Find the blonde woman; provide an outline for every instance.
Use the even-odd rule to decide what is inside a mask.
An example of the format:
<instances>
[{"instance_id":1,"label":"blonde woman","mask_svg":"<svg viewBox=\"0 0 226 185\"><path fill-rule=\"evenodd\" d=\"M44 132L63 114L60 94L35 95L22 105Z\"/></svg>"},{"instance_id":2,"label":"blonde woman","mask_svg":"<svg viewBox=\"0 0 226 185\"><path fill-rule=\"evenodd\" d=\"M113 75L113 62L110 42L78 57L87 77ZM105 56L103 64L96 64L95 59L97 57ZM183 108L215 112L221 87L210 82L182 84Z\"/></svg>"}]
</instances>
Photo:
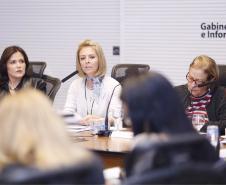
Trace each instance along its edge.
<instances>
[{"instance_id":1,"label":"blonde woman","mask_svg":"<svg viewBox=\"0 0 226 185\"><path fill-rule=\"evenodd\" d=\"M64 122L60 119L51 106L50 100L42 93L33 89L24 89L12 96L8 96L3 99L0 104L0 169L3 171L10 166L12 171L14 166L19 164L26 168L34 168L40 171L46 171L74 166L84 165L92 163L94 159L90 153L78 147L72 143L67 132L66 131ZM102 172L99 164L93 173L95 173L97 181L102 176ZM96 183L94 179L90 179L89 183ZM65 184L70 182L64 181ZM99 180L98 183L102 183Z\"/></svg>"},{"instance_id":2,"label":"blonde woman","mask_svg":"<svg viewBox=\"0 0 226 185\"><path fill-rule=\"evenodd\" d=\"M77 50L76 63L76 68L78 72L79 77L73 81L68 91L66 102L64 108L64 113L75 113L81 117L80 123L85 124L89 124L95 121L99 121L105 118L108 105L109 103L109 110L108 119L110 123L114 122L113 115L121 115L121 103L120 99L121 85L114 79L106 75L106 60L103 51L101 47L98 43L91 40L84 40L79 46Z\"/></svg>"}]
</instances>

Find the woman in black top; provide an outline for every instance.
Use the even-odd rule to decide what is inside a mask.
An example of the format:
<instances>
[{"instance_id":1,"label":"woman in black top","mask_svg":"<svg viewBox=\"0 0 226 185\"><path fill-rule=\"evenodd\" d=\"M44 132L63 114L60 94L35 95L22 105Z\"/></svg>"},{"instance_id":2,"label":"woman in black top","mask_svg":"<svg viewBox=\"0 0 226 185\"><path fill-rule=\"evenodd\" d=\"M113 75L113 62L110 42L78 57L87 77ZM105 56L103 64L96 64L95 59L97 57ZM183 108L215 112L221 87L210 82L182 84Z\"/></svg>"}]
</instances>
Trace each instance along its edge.
<instances>
[{"instance_id":1,"label":"woman in black top","mask_svg":"<svg viewBox=\"0 0 226 185\"><path fill-rule=\"evenodd\" d=\"M28 87L33 87L38 89L44 92L45 94L46 88L46 83L42 80L38 78L34 78L29 75L29 69L28 71L29 63L28 57L26 53L21 47L15 46L9 46L3 51L0 62L0 99L6 95L9 94L13 94L17 91L23 88Z\"/></svg>"},{"instance_id":2,"label":"woman in black top","mask_svg":"<svg viewBox=\"0 0 226 185\"><path fill-rule=\"evenodd\" d=\"M217 125L219 128L221 136L225 133L226 123L226 92L224 87L219 86L217 82L219 78L219 74L217 64L213 59L208 56L204 55L200 55L195 58L190 65L188 72L186 76L187 84L181 85L176 87L176 91L177 90L183 104L186 113L188 117L192 117L193 114L201 114L205 116L205 123L200 131L205 132L208 125Z\"/></svg>"},{"instance_id":3,"label":"woman in black top","mask_svg":"<svg viewBox=\"0 0 226 185\"><path fill-rule=\"evenodd\" d=\"M134 145L132 150L127 157L125 168L127 179L125 184L151 184L151 182L158 182L158 184L165 184L165 181L154 181L154 177L157 172L165 169L169 175L171 169L175 167L179 167L183 168L187 165L191 165L192 169L197 164L210 165L211 167L219 160L219 156L215 150L204 136L200 136L193 127L190 121L185 114L177 92L167 79L160 74L154 72L150 72L145 74L128 79L124 84L121 95L121 99L123 104L125 119L125 123L131 123L134 136ZM179 181L171 181L176 183L177 185ZM193 181L189 180L188 184ZM194 180L198 184L199 181ZM192 164L196 164L193 167Z\"/></svg>"}]
</instances>

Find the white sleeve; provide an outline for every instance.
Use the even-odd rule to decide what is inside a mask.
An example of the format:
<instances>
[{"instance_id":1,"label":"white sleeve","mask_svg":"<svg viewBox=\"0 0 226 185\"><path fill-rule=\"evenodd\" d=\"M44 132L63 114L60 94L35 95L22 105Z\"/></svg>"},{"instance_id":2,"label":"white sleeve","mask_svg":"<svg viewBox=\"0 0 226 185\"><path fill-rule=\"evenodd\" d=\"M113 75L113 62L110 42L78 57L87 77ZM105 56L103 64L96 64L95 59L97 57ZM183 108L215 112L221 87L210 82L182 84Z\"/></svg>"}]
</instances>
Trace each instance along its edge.
<instances>
[{"instance_id":1,"label":"white sleeve","mask_svg":"<svg viewBox=\"0 0 226 185\"><path fill-rule=\"evenodd\" d=\"M73 81L69 88L67 94L66 103L65 103L63 112L67 114L75 114L77 111L76 103L77 99L76 96L77 98L76 93L77 95L76 90L76 83L74 82Z\"/></svg>"}]
</instances>

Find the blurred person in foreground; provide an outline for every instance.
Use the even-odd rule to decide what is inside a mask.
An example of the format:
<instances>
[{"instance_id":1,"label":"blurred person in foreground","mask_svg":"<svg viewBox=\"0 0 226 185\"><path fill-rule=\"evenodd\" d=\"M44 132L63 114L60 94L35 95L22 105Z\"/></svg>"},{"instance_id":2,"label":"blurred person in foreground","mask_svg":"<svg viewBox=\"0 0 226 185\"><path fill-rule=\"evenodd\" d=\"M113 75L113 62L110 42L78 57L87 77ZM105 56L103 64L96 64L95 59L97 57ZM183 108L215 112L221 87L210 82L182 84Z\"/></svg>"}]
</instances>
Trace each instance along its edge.
<instances>
[{"instance_id":1,"label":"blurred person in foreground","mask_svg":"<svg viewBox=\"0 0 226 185\"><path fill-rule=\"evenodd\" d=\"M219 126L220 134L225 134L226 122L226 93L225 88L218 85L219 75L219 71L218 67L216 63L213 59L208 56L204 55L200 55L195 58L190 65L189 70L186 76L187 84L175 87L179 94L184 107L185 112L189 118L192 118L192 115L197 114L204 115L205 119L205 123L200 130L202 132L206 132L207 126L210 125L215 125Z\"/></svg>"},{"instance_id":2,"label":"blurred person in foreground","mask_svg":"<svg viewBox=\"0 0 226 185\"><path fill-rule=\"evenodd\" d=\"M76 68L78 71L78 76L72 83L69 88L66 101L64 108L64 113L70 113L75 114L80 117L80 123L84 124L88 124L92 123L96 121L104 121L108 105L110 102L109 108L108 119L111 124L115 122L114 115L121 117L121 103L120 99L121 85L114 79L106 75L106 61L102 47L98 43L91 40L83 40L78 47L76 57Z\"/></svg>"},{"instance_id":3,"label":"blurred person in foreground","mask_svg":"<svg viewBox=\"0 0 226 185\"><path fill-rule=\"evenodd\" d=\"M137 147L146 146L153 146L157 144L162 144L176 138L178 139L189 136L200 137L192 125L190 121L185 114L177 93L176 91L167 79L158 73L150 72L145 74L126 80L122 89L121 98L125 115L125 122L132 125L132 129L135 136L133 150L135 152ZM163 168L169 165L164 163L168 158L167 154L161 153L163 161L157 158L155 150L151 150L148 154L144 152L132 153L126 164L126 170L127 178L136 174L139 179L139 175L145 174L149 170L154 169L156 163L158 169ZM217 153L206 138L204 138L204 143L198 148L199 144L190 149L194 149L196 154L190 158L184 158L184 160L188 159L198 162L203 162L212 163L217 162L219 158ZM174 154L181 151L174 150Z\"/></svg>"},{"instance_id":4,"label":"blurred person in foreground","mask_svg":"<svg viewBox=\"0 0 226 185\"><path fill-rule=\"evenodd\" d=\"M14 94L19 90L25 87L33 87L38 89L44 92L45 94L46 90L46 83L41 79L32 77L29 70L29 61L28 57L26 53L21 47L17 46L8 46L3 52L0 61L0 99L6 95L9 94Z\"/></svg>"},{"instance_id":5,"label":"blurred person in foreground","mask_svg":"<svg viewBox=\"0 0 226 185\"><path fill-rule=\"evenodd\" d=\"M49 182L58 184L62 183L65 184L87 183L92 184L103 183L102 165L98 160L87 151L76 146L70 139L69 134L66 130L65 124L61 118L55 112L49 99L42 93L34 89L27 88L17 93L13 96L6 96L0 103L0 173L0 179L4 179L4 177L13 179L15 174L16 176L21 175L21 178L28 176L28 177L43 172L50 172L56 170L65 169L82 166L89 165L93 168L87 175L80 178L78 182L73 180L73 176L67 179L63 177L56 180L54 177L50 177Z\"/></svg>"}]
</instances>

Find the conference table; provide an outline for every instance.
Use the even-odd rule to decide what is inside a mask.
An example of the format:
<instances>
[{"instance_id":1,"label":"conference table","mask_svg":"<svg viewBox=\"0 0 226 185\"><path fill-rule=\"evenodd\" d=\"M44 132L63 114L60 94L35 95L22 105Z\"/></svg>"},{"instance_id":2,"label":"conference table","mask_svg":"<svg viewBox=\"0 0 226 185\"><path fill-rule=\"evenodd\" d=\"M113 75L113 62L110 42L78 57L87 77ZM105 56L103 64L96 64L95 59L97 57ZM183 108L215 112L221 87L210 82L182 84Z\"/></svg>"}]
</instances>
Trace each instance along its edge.
<instances>
[{"instance_id":1,"label":"conference table","mask_svg":"<svg viewBox=\"0 0 226 185\"><path fill-rule=\"evenodd\" d=\"M70 134L72 139L75 144L79 146L90 150L97 154L103 161L104 165L104 168L119 167L124 167L124 164L127 153L130 151L132 146L133 140L132 138L114 137L102 137L95 135L93 135L90 131L86 131L84 132L72 133ZM223 142L222 144L221 142L220 157L226 159L226 142ZM226 137L225 140L226 141Z\"/></svg>"},{"instance_id":2,"label":"conference table","mask_svg":"<svg viewBox=\"0 0 226 185\"><path fill-rule=\"evenodd\" d=\"M89 131L85 131L83 132L73 133L72 131L70 134L72 139L75 144L81 147L83 147L92 151L98 155L99 156L100 156L103 161L104 165L104 168L109 168L118 166L120 167L124 167L124 162L126 155L131 149L132 144L132 140L131 138L113 137L106 137L94 135Z\"/></svg>"}]
</instances>

